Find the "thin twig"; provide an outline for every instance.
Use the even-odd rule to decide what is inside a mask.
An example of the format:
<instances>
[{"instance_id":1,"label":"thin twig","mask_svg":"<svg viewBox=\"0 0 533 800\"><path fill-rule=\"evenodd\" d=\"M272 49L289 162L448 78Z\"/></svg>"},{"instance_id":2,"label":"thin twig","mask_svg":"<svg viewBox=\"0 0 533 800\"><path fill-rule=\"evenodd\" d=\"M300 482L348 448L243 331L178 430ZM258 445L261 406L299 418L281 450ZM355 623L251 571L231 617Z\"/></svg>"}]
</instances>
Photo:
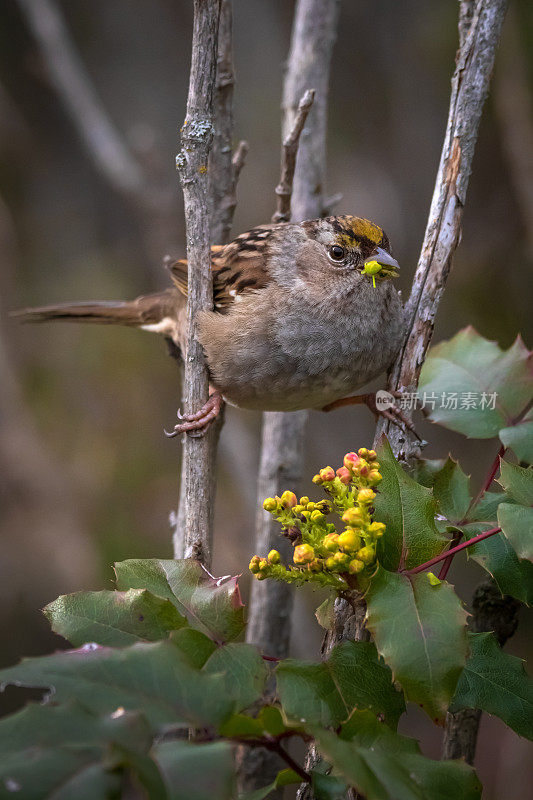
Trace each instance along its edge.
<instances>
[{"instance_id":1,"label":"thin twig","mask_svg":"<svg viewBox=\"0 0 533 800\"><path fill-rule=\"evenodd\" d=\"M463 542L428 561L412 569L401 572L405 575L413 575L421 572L442 561L460 551L500 532L501 528L497 527L484 532L464 542Z\"/></svg>"},{"instance_id":2,"label":"thin twig","mask_svg":"<svg viewBox=\"0 0 533 800\"><path fill-rule=\"evenodd\" d=\"M272 222L288 222L291 218L291 201L299 142L306 120L314 100L315 93L314 89L308 89L302 97L298 106L298 111L290 132L283 142L282 152L280 181L275 190L277 197L277 208L272 217Z\"/></svg>"},{"instance_id":3,"label":"thin twig","mask_svg":"<svg viewBox=\"0 0 533 800\"><path fill-rule=\"evenodd\" d=\"M182 148L176 159L176 163L184 196L187 240L188 280L187 324L187 348L185 360L185 409L187 413L195 412L207 401L209 380L204 351L197 339L197 319L200 311L212 308L213 299L212 288L208 199L208 158L213 136L213 97L216 75L216 61L220 0L194 0L194 11L191 66L186 118L181 131ZM194 556L208 566L211 558L211 490L212 452L210 439L214 431L209 431L204 437L196 438L185 435L183 445L183 472L185 479L185 556Z\"/></svg>"},{"instance_id":4,"label":"thin twig","mask_svg":"<svg viewBox=\"0 0 533 800\"><path fill-rule=\"evenodd\" d=\"M452 549L459 543L462 537L462 531L458 530L454 532L454 533L447 550L447 556L443 563L438 575L439 580L445 580L452 563L454 556L449 554Z\"/></svg>"}]
</instances>

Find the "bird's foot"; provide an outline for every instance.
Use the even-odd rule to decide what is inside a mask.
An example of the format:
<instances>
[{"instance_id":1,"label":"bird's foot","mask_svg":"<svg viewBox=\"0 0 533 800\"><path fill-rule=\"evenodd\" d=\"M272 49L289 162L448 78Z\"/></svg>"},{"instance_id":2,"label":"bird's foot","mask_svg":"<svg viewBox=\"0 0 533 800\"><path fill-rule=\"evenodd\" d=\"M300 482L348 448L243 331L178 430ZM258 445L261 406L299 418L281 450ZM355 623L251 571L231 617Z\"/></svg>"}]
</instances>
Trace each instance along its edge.
<instances>
[{"instance_id":1,"label":"bird's foot","mask_svg":"<svg viewBox=\"0 0 533 800\"><path fill-rule=\"evenodd\" d=\"M219 414L224 404L224 400L222 396L219 392L213 392L207 401L198 412L184 415L178 410L177 415L181 421L175 425L171 432L163 431L168 438L173 438L181 434L185 433L194 438L200 438L204 436L213 422Z\"/></svg>"},{"instance_id":2,"label":"bird's foot","mask_svg":"<svg viewBox=\"0 0 533 800\"><path fill-rule=\"evenodd\" d=\"M421 438L416 431L413 423L391 399L392 398L401 399L402 393L395 390L386 392L382 391L377 393L375 392L348 397L339 399L323 407L322 410L327 412L346 405L359 404L365 404L377 418L381 416L385 418L394 424L409 431L421 442ZM380 397L376 397L379 393Z\"/></svg>"}]
</instances>

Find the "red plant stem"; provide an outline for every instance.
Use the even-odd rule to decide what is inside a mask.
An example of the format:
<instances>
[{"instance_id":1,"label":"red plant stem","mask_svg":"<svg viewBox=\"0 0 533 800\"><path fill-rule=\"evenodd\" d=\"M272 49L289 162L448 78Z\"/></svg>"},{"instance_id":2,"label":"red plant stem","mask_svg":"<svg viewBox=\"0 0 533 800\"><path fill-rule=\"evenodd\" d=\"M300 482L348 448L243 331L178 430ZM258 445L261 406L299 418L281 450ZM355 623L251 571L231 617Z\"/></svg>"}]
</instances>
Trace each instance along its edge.
<instances>
[{"instance_id":1,"label":"red plant stem","mask_svg":"<svg viewBox=\"0 0 533 800\"><path fill-rule=\"evenodd\" d=\"M410 570L405 571L401 574L412 575L421 572L437 563L446 559L463 549L487 538L501 531L501 527L496 527L458 545L428 561Z\"/></svg>"},{"instance_id":2,"label":"red plant stem","mask_svg":"<svg viewBox=\"0 0 533 800\"><path fill-rule=\"evenodd\" d=\"M281 659L278 657L262 654L262 659L269 662L274 662L276 663L280 661Z\"/></svg>"},{"instance_id":3,"label":"red plant stem","mask_svg":"<svg viewBox=\"0 0 533 800\"><path fill-rule=\"evenodd\" d=\"M471 510L471 509L475 507L489 488L493 481L500 464L500 460L506 452L506 448L503 444L499 450L484 482L478 493L471 503L465 516L466 518Z\"/></svg>"},{"instance_id":4,"label":"red plant stem","mask_svg":"<svg viewBox=\"0 0 533 800\"><path fill-rule=\"evenodd\" d=\"M470 503L464 519L459 524L466 522L470 511L479 503L486 491L490 488L500 464L500 459L505 455L506 447L502 445L497 454L488 474L477 495ZM460 540L463 534L458 530L454 535L451 541L451 546L446 555L447 556L438 576L439 580L445 580L454 557L452 551L454 547Z\"/></svg>"},{"instance_id":5,"label":"red plant stem","mask_svg":"<svg viewBox=\"0 0 533 800\"><path fill-rule=\"evenodd\" d=\"M445 580L446 577L454 557L454 555L449 555L450 550L454 548L460 541L462 537L463 533L460 531L455 531L455 532L450 542L450 545L447 552L447 556L444 562L438 575L439 580Z\"/></svg>"}]
</instances>

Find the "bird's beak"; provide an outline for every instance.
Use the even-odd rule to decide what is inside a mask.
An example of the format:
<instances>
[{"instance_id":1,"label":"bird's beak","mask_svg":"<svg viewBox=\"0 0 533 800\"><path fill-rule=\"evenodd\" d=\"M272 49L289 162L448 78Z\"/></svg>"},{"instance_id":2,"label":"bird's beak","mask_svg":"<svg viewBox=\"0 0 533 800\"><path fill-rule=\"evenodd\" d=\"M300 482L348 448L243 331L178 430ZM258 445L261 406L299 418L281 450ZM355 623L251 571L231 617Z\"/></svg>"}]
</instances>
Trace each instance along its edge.
<instances>
[{"instance_id":1,"label":"bird's beak","mask_svg":"<svg viewBox=\"0 0 533 800\"><path fill-rule=\"evenodd\" d=\"M365 259L365 264L372 261L376 261L383 266L380 274L383 276L396 277L400 270L400 266L396 259L395 259L388 253L383 248L377 247L371 256Z\"/></svg>"}]
</instances>

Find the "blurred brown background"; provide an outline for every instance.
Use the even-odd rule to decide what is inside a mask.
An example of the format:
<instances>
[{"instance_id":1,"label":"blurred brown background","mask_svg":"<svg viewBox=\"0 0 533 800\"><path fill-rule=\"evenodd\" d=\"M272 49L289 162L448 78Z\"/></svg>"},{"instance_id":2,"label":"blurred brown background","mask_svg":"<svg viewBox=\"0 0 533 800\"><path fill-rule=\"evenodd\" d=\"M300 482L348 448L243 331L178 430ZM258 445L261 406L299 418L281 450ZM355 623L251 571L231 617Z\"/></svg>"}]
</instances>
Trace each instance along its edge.
<instances>
[{"instance_id":1,"label":"blurred brown background","mask_svg":"<svg viewBox=\"0 0 533 800\"><path fill-rule=\"evenodd\" d=\"M180 395L177 369L158 337L129 330L76 326L19 327L6 317L7 309L70 300L127 299L167 284L160 258L168 251L181 257L185 250L181 195L173 165L185 104L189 62L191 4L186 0L73 0L60 4L69 32L101 102L134 155L168 197L165 223L158 226L140 205L117 191L96 167L57 94L17 0L2 0L0 34L0 249L1 262L0 437L2 556L0 566L1 665L60 646L37 609L61 593L83 588L109 588L112 584L111 562L129 557L172 556L168 512L176 506L180 443L163 438L162 428L172 426ZM424 230L444 130L457 36L457 3L450 0L381 0L373 3L343 0L337 45L334 53L330 105L328 192L344 194L336 210L372 218L388 231L401 264L404 293L408 289ZM462 241L437 322L436 341L469 324L507 348L518 332L533 346L531 303L533 251L533 150L530 88L533 80L533 5L517 0L506 23L492 91L484 113L464 221ZM288 51L293 4L287 0L234 0L236 87L236 137L248 139L251 151L240 181L234 234L270 218L279 164L280 98L284 59ZM218 574L245 572L252 550L260 415L229 409L220 447L214 571ZM524 798L533 777L526 744L496 720L483 719L477 764L487 798ZM311 477L319 466L339 463L344 452L372 442L374 421L366 410L354 408L327 415L311 414L304 474ZM498 447L497 442L472 442L421 421L418 430L430 441L427 456L445 456L450 449L478 485ZM311 613L321 598L298 593L293 654L316 659L321 633ZM459 557L449 577L467 602L482 570ZM441 732L415 711L404 728L426 739L425 752L438 756ZM527 613L508 650L527 656ZM10 689L3 698L4 709L12 709L19 699Z\"/></svg>"}]
</instances>

